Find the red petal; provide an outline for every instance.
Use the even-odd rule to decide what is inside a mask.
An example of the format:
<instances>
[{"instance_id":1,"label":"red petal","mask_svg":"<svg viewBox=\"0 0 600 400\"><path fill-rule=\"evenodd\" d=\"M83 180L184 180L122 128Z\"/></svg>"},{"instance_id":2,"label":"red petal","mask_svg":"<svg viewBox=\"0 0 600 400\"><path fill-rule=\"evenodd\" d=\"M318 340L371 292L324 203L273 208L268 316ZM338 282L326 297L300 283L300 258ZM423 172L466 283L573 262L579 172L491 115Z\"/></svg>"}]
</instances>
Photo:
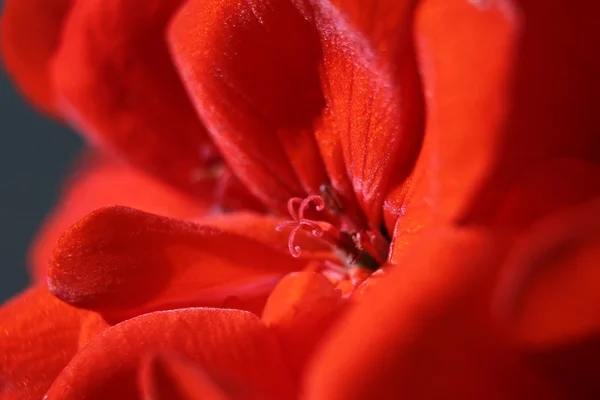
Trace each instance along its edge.
<instances>
[{"instance_id":1,"label":"red petal","mask_svg":"<svg viewBox=\"0 0 600 400\"><path fill-rule=\"evenodd\" d=\"M60 238L50 264L48 283L53 293L63 300L75 305L97 311L114 319L124 318L153 310L193 305L222 306L224 301L231 296L250 299L266 295L284 273L303 268L307 262L295 259L258 241L213 227L161 217L124 207L113 206L95 211L78 222Z\"/></svg>"},{"instance_id":2,"label":"red petal","mask_svg":"<svg viewBox=\"0 0 600 400\"><path fill-rule=\"evenodd\" d=\"M30 259L35 280L45 282L49 259L59 237L74 223L95 209L114 204L132 207L145 211L179 219L197 218L207 213L212 200L208 197L193 199L144 173L123 163L108 158L95 155L90 157L86 156L83 163L78 166L76 174L71 179L63 193L59 205L44 223L31 249ZM212 190L207 182L207 191Z\"/></svg>"},{"instance_id":3,"label":"red petal","mask_svg":"<svg viewBox=\"0 0 600 400\"><path fill-rule=\"evenodd\" d=\"M145 400L224 400L228 398L221 390L202 370L199 365L172 353L164 352L162 353L153 353L143 359L140 374L140 386Z\"/></svg>"},{"instance_id":4,"label":"red petal","mask_svg":"<svg viewBox=\"0 0 600 400\"><path fill-rule=\"evenodd\" d=\"M203 188L201 183L206 167L213 157L212 150L202 125L197 117L172 64L164 38L165 26L181 1L177 0L150 2L143 0L90 0L76 2L65 27L63 40L53 63L54 77L62 111L67 119L85 133L94 144L126 158L136 165L179 187L196 194L202 193Z\"/></svg>"},{"instance_id":5,"label":"red petal","mask_svg":"<svg viewBox=\"0 0 600 400\"><path fill-rule=\"evenodd\" d=\"M297 194L318 193L321 185L329 185L339 192L347 207L353 209L355 198L347 189L352 186L361 204L376 227L385 189L397 160L406 161L414 152L413 117L418 119L418 113L412 112L412 95L418 85L413 61L403 63L410 69L406 90L395 91L395 76L381 64L366 40L347 26L334 8L326 2L317 2L314 8L297 8L294 2L264 2L259 4L236 0L230 0L207 6L204 1L188 1L174 21L170 33L170 42L186 84L213 136L234 170L257 195L277 209L284 209L287 199ZM347 212L358 221L362 221L360 213ZM400 115L399 100L408 104ZM227 13L230 23L223 23L222 14Z\"/></svg>"},{"instance_id":6,"label":"red petal","mask_svg":"<svg viewBox=\"0 0 600 400\"><path fill-rule=\"evenodd\" d=\"M511 231L519 231L530 226L534 221L562 209L575 206L595 197L600 197L600 168L597 164L578 159L554 159L538 164L522 173L513 183L495 217L495 226Z\"/></svg>"},{"instance_id":7,"label":"red petal","mask_svg":"<svg viewBox=\"0 0 600 400\"><path fill-rule=\"evenodd\" d=\"M549 217L535 224L531 229L519 242L507 264L504 279L498 290L497 298L501 313L502 320L515 334L518 340L536 346L559 345L585 337L597 335L600 331L600 199Z\"/></svg>"},{"instance_id":8,"label":"red petal","mask_svg":"<svg viewBox=\"0 0 600 400\"><path fill-rule=\"evenodd\" d=\"M379 57L372 45L350 28L333 8L322 1L321 6L316 7L315 20L321 35L323 54L323 69L322 84L328 110L334 129L340 137L346 168L359 202L369 218L372 226L378 229L382 203L389 184L407 176L414 160L421 133L421 114L420 89L408 29L400 30L403 46L398 54L403 70L395 71L384 57ZM405 18L411 16L407 11Z\"/></svg>"},{"instance_id":9,"label":"red petal","mask_svg":"<svg viewBox=\"0 0 600 400\"><path fill-rule=\"evenodd\" d=\"M150 313L128 320L109 329L82 348L56 380L48 393L48 400L89 399L140 399L136 383L136 372L142 356L152 351L168 350L176 352L200 364L210 377L229 377L236 383L256 393L261 393L263 399L280 399L291 398L291 383L274 337L253 314L241 311L193 308L179 310Z\"/></svg>"},{"instance_id":10,"label":"red petal","mask_svg":"<svg viewBox=\"0 0 600 400\"><path fill-rule=\"evenodd\" d=\"M288 240L292 227L284 228L280 231L275 228L278 224L284 221L280 218L248 212L238 212L218 215L206 216L197 221L201 224L217 228L258 241L267 245L284 253L289 254ZM302 251L299 257L313 259L322 257L325 258L335 258L330 246L316 237L305 231L299 231L296 235L296 239L295 243L300 247Z\"/></svg>"},{"instance_id":11,"label":"red petal","mask_svg":"<svg viewBox=\"0 0 600 400\"><path fill-rule=\"evenodd\" d=\"M356 305L336 326L313 360L308 379L306 397L312 399L344 400L372 398L381 399L513 399L554 398L554 394L539 391L538 382L526 368L516 362L514 353L494 337L487 324L486 313L489 278L494 275L496 267L493 243L487 235L474 231L441 228L424 233L413 245L413 252L404 257L374 289L364 294Z\"/></svg>"},{"instance_id":12,"label":"red petal","mask_svg":"<svg viewBox=\"0 0 600 400\"><path fill-rule=\"evenodd\" d=\"M90 312L82 319L79 340L79 346L80 348L87 344L91 340L98 335L110 327L109 323L99 314L94 312Z\"/></svg>"},{"instance_id":13,"label":"red petal","mask_svg":"<svg viewBox=\"0 0 600 400\"><path fill-rule=\"evenodd\" d=\"M298 272L289 274L281 280L271 294L264 309L262 319L267 326L272 328L279 338L287 364L296 377L300 376L308 359L315 347L324 336L336 318L342 306L341 292L335 289L331 284L322 274L314 272Z\"/></svg>"},{"instance_id":14,"label":"red petal","mask_svg":"<svg viewBox=\"0 0 600 400\"><path fill-rule=\"evenodd\" d=\"M498 204L503 198L508 186L521 176L526 168L548 159L560 157L572 157L584 159L597 163L600 158L600 136L597 129L598 124L600 81L597 77L600 66L600 54L595 51L600 35L600 27L595 16L600 13L600 2L586 1L569 4L561 0L530 0L518 1L524 27L514 65L515 74L511 87L511 108L506 118L501 155L492 178L487 180L480 197L474 200L473 207L484 217L493 215ZM496 46L490 48L490 57L479 51L475 56L485 63L499 58ZM480 87L477 83L469 79L469 87ZM490 98L498 98L498 93L489 93ZM456 30L452 27L447 30L454 36ZM477 111L473 109L469 116L477 115ZM459 24L453 19L453 25ZM481 40L477 32L477 41ZM457 57L453 52L453 60Z\"/></svg>"},{"instance_id":15,"label":"red petal","mask_svg":"<svg viewBox=\"0 0 600 400\"><path fill-rule=\"evenodd\" d=\"M319 184L327 182L312 132L314 118L319 116L323 103L316 67L319 47L315 30L289 2L249 2L238 0L211 2L190 0L186 3L173 21L170 31L170 44L189 92L221 151L234 171L258 197L276 209L285 210L286 201L291 197L305 195L299 176L307 188L318 190ZM222 18L227 14L227 22Z\"/></svg>"},{"instance_id":16,"label":"red petal","mask_svg":"<svg viewBox=\"0 0 600 400\"><path fill-rule=\"evenodd\" d=\"M15 80L20 89L35 105L48 114L59 117L60 113L55 104L55 95L50 70L50 60L55 53L59 43L64 21L71 6L72 0L5 0L1 19L0 42L3 61L6 69Z\"/></svg>"},{"instance_id":17,"label":"red petal","mask_svg":"<svg viewBox=\"0 0 600 400\"><path fill-rule=\"evenodd\" d=\"M41 286L29 289L2 306L0 310L0 397L7 400L40 399L61 371L77 351L81 320L88 313L76 309L60 301L50 294L45 286Z\"/></svg>"},{"instance_id":18,"label":"red petal","mask_svg":"<svg viewBox=\"0 0 600 400\"><path fill-rule=\"evenodd\" d=\"M427 104L427 126L422 150L413 177L413 187L408 195L409 208L428 208L430 213L437 213L446 218L458 218L470 207L476 192L486 180L501 155L502 140L506 132L503 125L506 119L510 80L519 25L516 13L509 1L426 0L421 2L416 16L415 33Z\"/></svg>"}]
</instances>

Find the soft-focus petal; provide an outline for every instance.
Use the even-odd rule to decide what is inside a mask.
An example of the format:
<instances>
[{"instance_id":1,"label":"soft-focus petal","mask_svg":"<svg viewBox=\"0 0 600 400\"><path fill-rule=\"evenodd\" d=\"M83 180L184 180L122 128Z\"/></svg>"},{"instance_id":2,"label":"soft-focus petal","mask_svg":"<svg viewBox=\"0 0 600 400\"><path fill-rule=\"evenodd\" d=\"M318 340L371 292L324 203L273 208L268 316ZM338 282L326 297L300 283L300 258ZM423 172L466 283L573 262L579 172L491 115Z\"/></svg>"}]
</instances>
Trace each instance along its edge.
<instances>
[{"instance_id":1,"label":"soft-focus petal","mask_svg":"<svg viewBox=\"0 0 600 400\"><path fill-rule=\"evenodd\" d=\"M397 91L395 77L388 64L380 62L370 43L350 26L328 1L305 2L302 6L292 1L249 2L237 0L209 3L194 0L187 2L170 27L170 43L187 86L215 141L236 173L258 196L274 208L283 210L289 197L319 192L322 185L332 186L352 212L345 212L361 224L364 218L354 210L356 201L352 188L376 227L385 189L397 161L406 161L414 154L416 139L414 119L419 115L412 107L418 81L415 67L408 74L412 77ZM225 12L231 23L224 24L221 17ZM409 56L404 66L415 66Z\"/></svg>"},{"instance_id":2,"label":"soft-focus petal","mask_svg":"<svg viewBox=\"0 0 600 400\"><path fill-rule=\"evenodd\" d=\"M230 379L229 385L240 385L255 393L260 394L262 399L282 399L291 398L291 382L275 338L256 316L245 311L195 308L150 313L128 320L109 329L97 337L80 350L54 383L48 393L48 400L111 399L124 399L133 400L141 398L137 385L136 373L142 357L150 351L161 350L174 351L200 364L207 374L215 380Z\"/></svg>"},{"instance_id":3,"label":"soft-focus petal","mask_svg":"<svg viewBox=\"0 0 600 400\"><path fill-rule=\"evenodd\" d=\"M598 127L600 80L596 78L600 69L600 53L595 50L600 39L600 27L595 16L600 13L600 1L583 1L570 4L562 0L515 0L524 25L518 49L513 61L515 74L510 89L510 106L503 129L504 141L499 162L479 195L473 199L471 218L485 220L494 214L508 187L531 166L551 158L568 157L584 159L597 163L600 159L600 137ZM491 55L479 52L475 55L485 63L500 58L495 47L490 47ZM477 83L468 78L468 87L478 87ZM452 26L448 31L448 35L456 35L456 28ZM510 2L496 0L497 4L506 7ZM499 93L495 92L489 96L498 99ZM473 109L469 115L476 116L477 112ZM473 40L481 40L478 32ZM456 60L458 56L454 53L449 56ZM483 6L490 2L480 1ZM452 25L461 26L454 20Z\"/></svg>"},{"instance_id":4,"label":"soft-focus petal","mask_svg":"<svg viewBox=\"0 0 600 400\"><path fill-rule=\"evenodd\" d=\"M290 273L280 281L269 297L264 309L262 319L266 326L271 327L280 340L284 357L291 371L299 377L315 347L335 320L342 306L341 292L335 289L327 279L319 272L306 272Z\"/></svg>"},{"instance_id":5,"label":"soft-focus petal","mask_svg":"<svg viewBox=\"0 0 600 400\"><path fill-rule=\"evenodd\" d=\"M205 197L192 198L140 171L124 163L105 156L87 154L76 166L76 172L69 180L56 208L43 224L31 248L30 260L33 278L37 281L46 281L49 258L59 237L75 222L96 209L115 204L131 207L144 211L180 219L198 218L207 213L212 201L208 192ZM213 186L208 181L205 189L209 192Z\"/></svg>"},{"instance_id":6,"label":"soft-focus petal","mask_svg":"<svg viewBox=\"0 0 600 400\"><path fill-rule=\"evenodd\" d=\"M567 208L575 206L596 197L600 197L600 165L580 159L568 158L559 158L540 163L522 172L518 178L513 181L509 191L505 193L505 198L495 214L494 226L512 233L528 227L538 219Z\"/></svg>"},{"instance_id":7,"label":"soft-focus petal","mask_svg":"<svg viewBox=\"0 0 600 400\"><path fill-rule=\"evenodd\" d=\"M404 257L401 264L390 266L390 272L381 283L365 294L333 330L329 339L315 357L309 371L306 399L344 400L374 398L381 399L396 399L400 397L415 399L509 399L553 398L536 386L539 382L521 365L516 362L515 354L494 337L486 323L487 299L488 289L486 283L496 268L494 245L489 236L477 231L441 228L427 231L413 246L413 251Z\"/></svg>"},{"instance_id":8,"label":"soft-focus petal","mask_svg":"<svg viewBox=\"0 0 600 400\"><path fill-rule=\"evenodd\" d=\"M77 350L81 321L88 312L71 307L51 295L46 287L41 286L29 289L0 307L0 397L7 400L40 399Z\"/></svg>"},{"instance_id":9,"label":"soft-focus petal","mask_svg":"<svg viewBox=\"0 0 600 400\"><path fill-rule=\"evenodd\" d=\"M243 300L265 296L282 276L291 271L302 269L307 263L250 238L208 226L162 217L125 207L113 206L95 211L75 224L59 240L50 264L48 281L52 292L60 298L74 305L94 310L115 319L129 317L146 311L192 305L221 307L227 298L235 296Z\"/></svg>"},{"instance_id":10,"label":"soft-focus petal","mask_svg":"<svg viewBox=\"0 0 600 400\"><path fill-rule=\"evenodd\" d=\"M142 360L139 377L140 387L143 400L227 400L228 398L218 386L202 370L199 365L170 352L151 353Z\"/></svg>"},{"instance_id":11,"label":"soft-focus petal","mask_svg":"<svg viewBox=\"0 0 600 400\"><path fill-rule=\"evenodd\" d=\"M600 199L549 217L537 223L517 242L517 246L507 264L504 278L497 292L498 313L506 327L512 331L518 340L536 346L554 346L592 336L597 336L600 332Z\"/></svg>"},{"instance_id":12,"label":"soft-focus petal","mask_svg":"<svg viewBox=\"0 0 600 400\"><path fill-rule=\"evenodd\" d=\"M50 62L58 47L64 22L73 1L69 0L5 0L0 25L0 44L4 66L25 96L44 112L59 118L61 113L56 106L55 93L50 70Z\"/></svg>"},{"instance_id":13,"label":"soft-focus petal","mask_svg":"<svg viewBox=\"0 0 600 400\"><path fill-rule=\"evenodd\" d=\"M147 1L143 0L87 0L76 2L65 26L63 40L53 61L53 74L60 106L64 116L95 144L123 158L167 181L194 194L202 193L202 181L208 173L206 169L214 155L203 126L197 117L173 66L164 38L165 26L182 0Z\"/></svg>"}]
</instances>

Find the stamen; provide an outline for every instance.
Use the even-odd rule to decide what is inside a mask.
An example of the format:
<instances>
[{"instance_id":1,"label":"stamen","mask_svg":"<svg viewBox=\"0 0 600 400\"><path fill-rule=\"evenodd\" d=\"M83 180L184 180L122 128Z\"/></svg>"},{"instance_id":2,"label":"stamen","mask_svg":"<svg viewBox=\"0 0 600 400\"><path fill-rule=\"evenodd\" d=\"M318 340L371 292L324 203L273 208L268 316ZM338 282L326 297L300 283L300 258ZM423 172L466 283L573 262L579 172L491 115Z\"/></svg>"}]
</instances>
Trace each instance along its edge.
<instances>
[{"instance_id":1,"label":"stamen","mask_svg":"<svg viewBox=\"0 0 600 400\"><path fill-rule=\"evenodd\" d=\"M304 213L310 206L314 202L317 211L321 211L325 208L325 203L322 197L318 195L311 195L304 199L296 198L291 198L287 204L288 210L293 220L278 223L275 228L277 231L281 231L285 228L292 227L288 241L288 248L292 256L296 258L300 256L301 252L300 246L296 245L295 242L296 236L299 230L303 228L310 228L312 236L319 237L323 236L324 232L323 228L319 224L319 222L308 219L304 217ZM299 203L297 212L294 207L294 206Z\"/></svg>"}]
</instances>

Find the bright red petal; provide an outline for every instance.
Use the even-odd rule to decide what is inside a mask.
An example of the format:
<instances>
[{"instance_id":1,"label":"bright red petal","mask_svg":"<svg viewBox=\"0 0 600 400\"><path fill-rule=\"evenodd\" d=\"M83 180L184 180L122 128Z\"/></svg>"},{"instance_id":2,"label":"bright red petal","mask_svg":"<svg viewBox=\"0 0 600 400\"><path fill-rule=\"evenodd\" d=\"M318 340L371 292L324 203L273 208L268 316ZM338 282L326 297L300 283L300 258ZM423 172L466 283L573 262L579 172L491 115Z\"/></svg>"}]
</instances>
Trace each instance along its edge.
<instances>
[{"instance_id":1,"label":"bright red petal","mask_svg":"<svg viewBox=\"0 0 600 400\"><path fill-rule=\"evenodd\" d=\"M221 307L228 298L233 297L249 300L267 295L279 279L288 272L302 269L307 262L295 259L256 240L208 226L161 217L125 207L114 206L95 211L78 222L60 238L51 260L48 280L52 293L71 304L97 311L114 319L120 319L153 310L194 305Z\"/></svg>"},{"instance_id":2,"label":"bright red petal","mask_svg":"<svg viewBox=\"0 0 600 400\"><path fill-rule=\"evenodd\" d=\"M193 0L185 4L171 26L170 43L188 89L213 136L234 170L259 197L276 209L284 210L286 202L292 195L319 194L321 185L333 186L349 209L354 209L354 191L374 226L378 226L379 213L385 190L398 161L406 162L415 152L414 119L420 115L411 108L418 83L412 56L406 59L407 73L402 75L401 90L395 91L396 75L377 56L368 41L346 24L336 9L325 0L307 8L292 1L280 1L256 3L234 0L212 3ZM344 211L360 223L365 219L359 213ZM225 12L232 23L222 23ZM406 108L400 109L400 100Z\"/></svg>"},{"instance_id":3,"label":"bright red petal","mask_svg":"<svg viewBox=\"0 0 600 400\"><path fill-rule=\"evenodd\" d=\"M142 357L151 351L170 350L200 364L207 374L215 379L231 379L230 385L239 384L260 395L262 399L282 399L291 398L291 382L275 339L269 331L255 316L245 311L192 308L179 310L150 313L128 320L109 329L82 348L56 380L48 393L48 400L92 399L139 399L136 375Z\"/></svg>"},{"instance_id":4,"label":"bright red petal","mask_svg":"<svg viewBox=\"0 0 600 400\"><path fill-rule=\"evenodd\" d=\"M535 346L555 346L589 337L597 336L600 331L600 199L549 217L535 224L525 236L518 241L517 248L509 259L503 280L497 295L502 321L515 335L519 341Z\"/></svg>"},{"instance_id":5,"label":"bright red petal","mask_svg":"<svg viewBox=\"0 0 600 400\"><path fill-rule=\"evenodd\" d=\"M331 332L330 338L315 357L309 372L306 397L311 399L344 400L373 398L380 399L514 399L555 398L538 386L539 382L524 366L517 363L514 352L495 337L488 324L486 297L489 293L488 284L496 269L494 245L487 235L474 231L440 228L423 234L413 245L413 251L401 260L401 264L390 266L389 274L372 290L367 292Z\"/></svg>"},{"instance_id":6,"label":"bright red petal","mask_svg":"<svg viewBox=\"0 0 600 400\"><path fill-rule=\"evenodd\" d=\"M150 353L142 362L139 378L143 400L227 400L228 398L223 392L206 374L197 363L192 362L170 352Z\"/></svg>"},{"instance_id":7,"label":"bright red petal","mask_svg":"<svg viewBox=\"0 0 600 400\"><path fill-rule=\"evenodd\" d=\"M66 118L83 132L93 143L130 161L137 166L193 194L201 194L203 189L202 181L208 173L205 168L213 161L213 151L202 125L197 117L173 66L164 38L165 27L181 0L150 2L143 0L88 0L76 2L65 26L63 39L53 62L53 73L61 109Z\"/></svg>"},{"instance_id":8,"label":"bright red petal","mask_svg":"<svg viewBox=\"0 0 600 400\"><path fill-rule=\"evenodd\" d=\"M314 27L304 19L291 2L250 2L235 0L212 2L188 0L172 23L170 31L170 44L186 85L217 144L234 171L258 197L276 209L285 210L286 201L293 196L304 197L304 189L317 191L320 184L327 183L327 177L318 153L313 133L313 122L320 114L323 102L316 65L319 54L318 38ZM222 16L227 15L227 24Z\"/></svg>"},{"instance_id":9,"label":"bright red petal","mask_svg":"<svg viewBox=\"0 0 600 400\"><path fill-rule=\"evenodd\" d=\"M73 308L51 295L45 285L29 289L2 306L0 310L0 397L7 400L40 399L60 372L71 359L77 350L81 322L87 312Z\"/></svg>"},{"instance_id":10,"label":"bright red petal","mask_svg":"<svg viewBox=\"0 0 600 400\"><path fill-rule=\"evenodd\" d=\"M1 50L5 68L10 74L26 97L44 112L59 118L61 113L56 106L55 95L50 69L50 62L57 49L61 35L64 22L73 0L5 0L1 19L0 40Z\"/></svg>"},{"instance_id":11,"label":"bright red petal","mask_svg":"<svg viewBox=\"0 0 600 400\"><path fill-rule=\"evenodd\" d=\"M264 309L262 319L267 327L271 327L278 337L282 345L283 354L287 364L296 377L300 377L307 361L317 344L324 336L337 317L342 305L341 291L335 289L331 284L322 274L314 272L296 272L288 275L281 280L270 296Z\"/></svg>"},{"instance_id":12,"label":"bright red petal","mask_svg":"<svg viewBox=\"0 0 600 400\"><path fill-rule=\"evenodd\" d=\"M333 8L324 1L315 7L315 22L321 35L323 58L322 86L330 118L326 123L332 123L335 131L340 138L345 166L358 200L374 228L379 229L381 207L389 184L407 177L412 166L422 133L421 118L420 86L411 45L408 27L397 33L404 36L399 64L404 68L398 72L380 56L372 44L352 29ZM405 18L411 15L408 11Z\"/></svg>"},{"instance_id":13,"label":"bright red petal","mask_svg":"<svg viewBox=\"0 0 600 400\"><path fill-rule=\"evenodd\" d=\"M506 118L511 75L519 26L517 14L509 1L426 0L421 2L416 15L415 34L427 105L427 121L423 147L416 166L407 200L406 213L419 214L439 214L442 218L459 219L469 206L477 191L488 177L501 155L502 138L505 133L503 124Z\"/></svg>"},{"instance_id":14,"label":"bright red petal","mask_svg":"<svg viewBox=\"0 0 600 400\"><path fill-rule=\"evenodd\" d=\"M68 183L56 208L42 226L31 249L30 260L33 278L37 281L46 281L48 262L58 239L71 225L95 209L115 204L132 207L140 210L178 219L198 218L207 213L212 201L209 194L202 198L193 199L144 173L124 163L106 157L86 155L82 162L77 167L77 171ZM211 186L208 182L206 191L212 191Z\"/></svg>"}]
</instances>

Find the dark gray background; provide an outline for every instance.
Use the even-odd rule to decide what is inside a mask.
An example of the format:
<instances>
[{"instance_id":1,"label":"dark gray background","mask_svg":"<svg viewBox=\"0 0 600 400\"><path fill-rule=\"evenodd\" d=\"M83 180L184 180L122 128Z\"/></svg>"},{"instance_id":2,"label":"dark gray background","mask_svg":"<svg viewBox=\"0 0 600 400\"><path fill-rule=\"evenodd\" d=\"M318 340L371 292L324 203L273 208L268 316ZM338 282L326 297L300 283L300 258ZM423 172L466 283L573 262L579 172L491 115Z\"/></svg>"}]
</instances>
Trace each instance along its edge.
<instances>
[{"instance_id":1,"label":"dark gray background","mask_svg":"<svg viewBox=\"0 0 600 400\"><path fill-rule=\"evenodd\" d=\"M25 258L29 244L45 214L50 210L56 198L61 180L68 170L68 166L81 147L81 140L67 128L47 119L33 110L19 94L11 83L4 70L0 68L0 261L0 303L22 290L28 283Z\"/></svg>"}]
</instances>

